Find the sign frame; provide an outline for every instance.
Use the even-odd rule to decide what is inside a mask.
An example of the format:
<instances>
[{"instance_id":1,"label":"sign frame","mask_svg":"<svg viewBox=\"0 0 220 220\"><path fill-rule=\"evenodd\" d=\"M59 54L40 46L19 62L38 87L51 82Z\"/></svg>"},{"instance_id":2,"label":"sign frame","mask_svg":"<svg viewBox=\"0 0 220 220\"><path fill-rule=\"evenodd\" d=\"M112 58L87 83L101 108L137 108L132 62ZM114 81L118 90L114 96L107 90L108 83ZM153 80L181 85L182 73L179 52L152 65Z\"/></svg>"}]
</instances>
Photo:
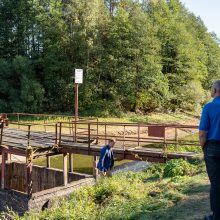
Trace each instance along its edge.
<instances>
[{"instance_id":1,"label":"sign frame","mask_svg":"<svg viewBox=\"0 0 220 220\"><path fill-rule=\"evenodd\" d=\"M75 83L78 84L83 84L83 69L75 69Z\"/></svg>"}]
</instances>

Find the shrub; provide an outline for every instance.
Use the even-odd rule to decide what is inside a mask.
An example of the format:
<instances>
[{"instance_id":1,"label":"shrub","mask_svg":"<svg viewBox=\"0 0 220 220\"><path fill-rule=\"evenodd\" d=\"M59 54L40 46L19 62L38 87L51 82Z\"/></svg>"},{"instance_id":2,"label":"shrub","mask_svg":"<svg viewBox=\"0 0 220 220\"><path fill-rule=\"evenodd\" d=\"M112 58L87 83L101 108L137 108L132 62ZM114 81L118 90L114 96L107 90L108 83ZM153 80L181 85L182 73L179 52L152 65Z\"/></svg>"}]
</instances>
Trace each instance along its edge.
<instances>
[{"instance_id":1,"label":"shrub","mask_svg":"<svg viewBox=\"0 0 220 220\"><path fill-rule=\"evenodd\" d=\"M166 165L164 169L164 172L163 176L166 177L172 177L188 175L192 175L196 170L195 171L195 166L186 161L182 159L173 159L175 160L170 160Z\"/></svg>"}]
</instances>

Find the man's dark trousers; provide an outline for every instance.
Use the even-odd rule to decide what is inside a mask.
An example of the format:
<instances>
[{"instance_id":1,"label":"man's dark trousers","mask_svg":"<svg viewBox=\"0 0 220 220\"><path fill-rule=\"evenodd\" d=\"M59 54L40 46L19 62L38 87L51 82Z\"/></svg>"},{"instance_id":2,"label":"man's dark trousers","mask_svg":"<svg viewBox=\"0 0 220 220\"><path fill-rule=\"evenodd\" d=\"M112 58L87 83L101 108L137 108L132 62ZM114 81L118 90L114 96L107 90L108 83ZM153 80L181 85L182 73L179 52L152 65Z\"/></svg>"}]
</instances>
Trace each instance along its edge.
<instances>
[{"instance_id":1,"label":"man's dark trousers","mask_svg":"<svg viewBox=\"0 0 220 220\"><path fill-rule=\"evenodd\" d=\"M207 142L203 150L204 150L204 157L207 171L211 185L210 192L210 201L211 209L213 213L213 220L220 220L220 141L210 140L212 141L207 141Z\"/></svg>"}]
</instances>

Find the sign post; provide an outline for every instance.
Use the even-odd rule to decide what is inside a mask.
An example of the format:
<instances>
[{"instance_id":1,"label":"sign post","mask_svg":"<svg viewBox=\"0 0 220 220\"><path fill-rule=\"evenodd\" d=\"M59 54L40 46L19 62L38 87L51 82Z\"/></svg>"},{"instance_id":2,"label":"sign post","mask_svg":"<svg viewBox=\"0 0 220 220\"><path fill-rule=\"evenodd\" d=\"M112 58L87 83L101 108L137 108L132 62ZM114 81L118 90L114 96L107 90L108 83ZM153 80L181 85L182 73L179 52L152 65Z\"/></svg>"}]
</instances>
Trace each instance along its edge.
<instances>
[{"instance_id":1,"label":"sign post","mask_svg":"<svg viewBox=\"0 0 220 220\"><path fill-rule=\"evenodd\" d=\"M78 84L82 84L83 82L83 69L75 69L75 118L79 117L78 116Z\"/></svg>"}]
</instances>

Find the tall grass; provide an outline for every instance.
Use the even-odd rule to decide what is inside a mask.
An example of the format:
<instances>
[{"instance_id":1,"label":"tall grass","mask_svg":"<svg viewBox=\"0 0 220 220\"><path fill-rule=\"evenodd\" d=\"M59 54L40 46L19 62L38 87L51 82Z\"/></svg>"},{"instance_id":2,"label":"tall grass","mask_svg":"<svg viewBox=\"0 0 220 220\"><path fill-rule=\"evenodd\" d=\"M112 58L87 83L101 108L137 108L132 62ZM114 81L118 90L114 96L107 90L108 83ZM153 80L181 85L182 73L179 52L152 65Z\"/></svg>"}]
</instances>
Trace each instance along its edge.
<instances>
[{"instance_id":1,"label":"tall grass","mask_svg":"<svg viewBox=\"0 0 220 220\"><path fill-rule=\"evenodd\" d=\"M182 160L179 166L176 159L164 165L154 165L149 169L143 172L135 173L131 172L120 174L108 179L99 179L95 186L87 187L82 188L72 193L68 199L59 199L51 209L48 209L43 212L33 213L27 213L22 217L20 217L14 213L9 213L12 219L27 220L55 220L86 219L90 220L113 219L150 219L148 220L158 219L162 220L169 208L175 206L178 202L187 197L187 193L192 189L193 184L201 183L201 179L204 178L204 165L199 161L194 161L193 164ZM172 172L167 172L167 170L172 170Z\"/></svg>"}]
</instances>

